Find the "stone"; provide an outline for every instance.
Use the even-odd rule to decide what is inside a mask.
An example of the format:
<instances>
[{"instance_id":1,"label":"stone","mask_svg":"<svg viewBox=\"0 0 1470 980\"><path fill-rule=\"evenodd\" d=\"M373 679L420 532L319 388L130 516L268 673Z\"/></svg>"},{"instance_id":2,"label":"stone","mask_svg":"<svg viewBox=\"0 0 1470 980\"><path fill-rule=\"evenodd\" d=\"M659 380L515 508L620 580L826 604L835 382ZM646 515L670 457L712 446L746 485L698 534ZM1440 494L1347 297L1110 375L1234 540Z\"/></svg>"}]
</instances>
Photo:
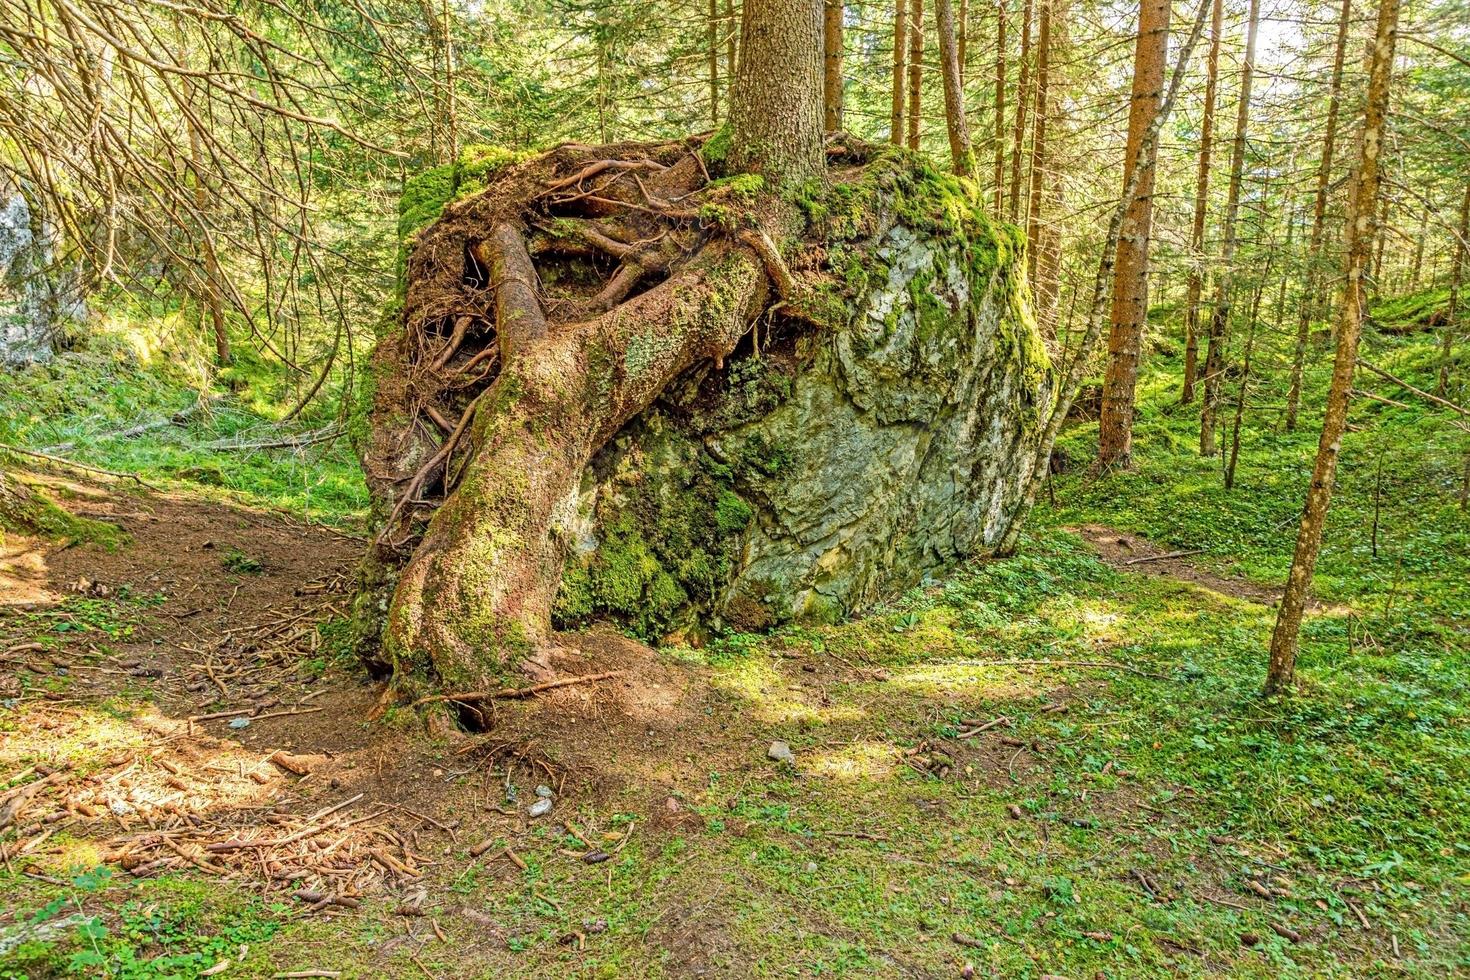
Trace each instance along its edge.
<instances>
[{"instance_id":1,"label":"stone","mask_svg":"<svg viewBox=\"0 0 1470 980\"><path fill-rule=\"evenodd\" d=\"M528 815L533 818L538 818L546 815L551 812L553 805L552 800L543 798L535 801L528 809Z\"/></svg>"},{"instance_id":2,"label":"stone","mask_svg":"<svg viewBox=\"0 0 1470 980\"><path fill-rule=\"evenodd\" d=\"M774 761L790 764L794 764L795 760L795 756L788 743L781 741L775 741L770 746L767 753L768 758Z\"/></svg>"},{"instance_id":3,"label":"stone","mask_svg":"<svg viewBox=\"0 0 1470 980\"><path fill-rule=\"evenodd\" d=\"M543 785L537 785L534 790L535 796L541 799L553 799L554 793L550 787Z\"/></svg>"},{"instance_id":4,"label":"stone","mask_svg":"<svg viewBox=\"0 0 1470 980\"><path fill-rule=\"evenodd\" d=\"M997 544L1037 452L1042 408L1050 403L1055 376L1025 300L1022 252L1003 248L1006 232L996 229L998 256L988 265L973 258L978 246L894 224L869 257L878 264L844 325L827 331L768 323L759 358L745 345L720 368L696 367L595 456L563 532L572 544L554 619L565 628L601 619L621 620L650 641L700 623L758 630L788 622L833 622L864 610L880 599L922 584Z\"/></svg>"}]
</instances>

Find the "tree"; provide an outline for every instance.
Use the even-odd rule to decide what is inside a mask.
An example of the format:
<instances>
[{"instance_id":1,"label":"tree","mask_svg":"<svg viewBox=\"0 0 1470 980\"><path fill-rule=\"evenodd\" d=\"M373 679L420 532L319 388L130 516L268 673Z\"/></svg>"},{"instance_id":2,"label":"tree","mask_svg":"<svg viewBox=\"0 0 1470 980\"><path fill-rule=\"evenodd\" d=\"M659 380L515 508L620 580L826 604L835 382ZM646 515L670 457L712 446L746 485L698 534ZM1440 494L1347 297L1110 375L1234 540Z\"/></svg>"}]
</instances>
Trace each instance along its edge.
<instances>
[{"instance_id":1,"label":"tree","mask_svg":"<svg viewBox=\"0 0 1470 980\"><path fill-rule=\"evenodd\" d=\"M1118 245L1113 294L1108 366L1103 388L1099 435L1098 469L1130 465L1133 411L1143 330L1147 318L1148 254L1151 229L1155 159L1141 160L1142 140L1157 113L1163 87L1171 0L1148 0L1140 6L1128 139L1124 165L1125 185L1132 182L1134 170L1141 172Z\"/></svg>"},{"instance_id":2,"label":"tree","mask_svg":"<svg viewBox=\"0 0 1470 980\"><path fill-rule=\"evenodd\" d=\"M1311 321L1321 307L1321 247L1325 223L1326 205L1333 163L1339 115L1344 64L1350 19L1351 0L1343 0L1338 19L1338 29L1321 158L1318 166L1312 228L1307 259L1307 287L1303 292L1298 315L1297 330L1284 421L1286 432L1295 430L1300 405L1302 380Z\"/></svg>"},{"instance_id":3,"label":"tree","mask_svg":"<svg viewBox=\"0 0 1470 980\"><path fill-rule=\"evenodd\" d=\"M842 0L826 0L824 7L823 31L824 43L824 124L827 131L837 131L843 129L843 83L844 5Z\"/></svg>"},{"instance_id":4,"label":"tree","mask_svg":"<svg viewBox=\"0 0 1470 980\"><path fill-rule=\"evenodd\" d=\"M1216 294L1209 323L1200 430L1200 453L1210 457L1216 452L1215 431L1226 354L1227 334L1234 296L1234 270L1238 240L1238 224L1253 79L1260 8L1260 0L1251 0L1248 18L1246 51L1243 65L1229 181L1221 260L1221 272L1217 279Z\"/></svg>"},{"instance_id":5,"label":"tree","mask_svg":"<svg viewBox=\"0 0 1470 980\"><path fill-rule=\"evenodd\" d=\"M740 61L731 95L731 165L735 170L761 174L776 186L791 186L824 170L822 115L822 0L745 0L742 17Z\"/></svg>"},{"instance_id":6,"label":"tree","mask_svg":"<svg viewBox=\"0 0 1470 980\"><path fill-rule=\"evenodd\" d=\"M1214 0L1211 12L1210 44L1206 65L1206 79L1190 243L1190 264L1187 279L1185 319L1185 356L1180 403L1187 405L1193 401L1197 367L1199 311L1203 286L1204 242L1207 221L1208 197L1218 84L1218 70L1222 25L1222 0Z\"/></svg>"},{"instance_id":7,"label":"tree","mask_svg":"<svg viewBox=\"0 0 1470 980\"><path fill-rule=\"evenodd\" d=\"M906 66L908 35L907 21L909 0L895 0L891 94L891 107L889 140L894 146L903 145L905 128L906 104Z\"/></svg>"},{"instance_id":8,"label":"tree","mask_svg":"<svg viewBox=\"0 0 1470 980\"><path fill-rule=\"evenodd\" d=\"M1033 0L1024 0L1022 21L1019 77L1015 104L1016 108L1010 163L1011 168L1008 217L1012 223L1018 222L1021 181L1021 163L1026 123L1026 115L1029 98L1030 41L1033 5Z\"/></svg>"},{"instance_id":9,"label":"tree","mask_svg":"<svg viewBox=\"0 0 1470 980\"><path fill-rule=\"evenodd\" d=\"M936 27L938 34L943 77L946 123L951 153L952 168L957 175L970 176L975 170L974 157L965 109L960 57L956 43L956 32L951 0L935 0Z\"/></svg>"},{"instance_id":10,"label":"tree","mask_svg":"<svg viewBox=\"0 0 1470 980\"><path fill-rule=\"evenodd\" d=\"M1050 468L1052 449L1081 386L1087 367L1101 334L1108 284L1112 281L1118 246L1126 219L1149 161L1153 160L1160 130L1172 110L1191 55L1203 29L1204 20L1211 0L1202 0L1188 38L1179 53L1166 96L1140 141L1138 159L1145 164L1135 168L1111 216L1091 289L1084 330L1057 390L1025 488L1018 503L1006 517L1005 528L996 547L996 554L1003 556L1013 554L1019 542L1022 528Z\"/></svg>"},{"instance_id":11,"label":"tree","mask_svg":"<svg viewBox=\"0 0 1470 980\"><path fill-rule=\"evenodd\" d=\"M911 0L908 33L909 42L908 71L907 145L910 150L917 151L920 147L922 112L922 90L924 43L923 18L923 0Z\"/></svg>"},{"instance_id":12,"label":"tree","mask_svg":"<svg viewBox=\"0 0 1470 980\"><path fill-rule=\"evenodd\" d=\"M1038 261L1042 251L1041 233L1042 225L1042 196L1043 184L1048 172L1047 128L1049 111L1049 79L1052 19L1052 0L1041 0L1038 34L1038 61L1035 116L1031 153L1030 178L1030 197L1028 211L1027 236L1028 278L1034 285L1038 285Z\"/></svg>"},{"instance_id":13,"label":"tree","mask_svg":"<svg viewBox=\"0 0 1470 980\"><path fill-rule=\"evenodd\" d=\"M1007 71L1006 64L1006 46L1007 0L996 0L996 45L995 102L993 123L994 143L994 206L996 219L1001 220L1004 193L1005 129L1005 98Z\"/></svg>"},{"instance_id":14,"label":"tree","mask_svg":"<svg viewBox=\"0 0 1470 980\"><path fill-rule=\"evenodd\" d=\"M1442 397L1448 393L1451 366L1453 361L1454 340L1461 314L1460 305L1463 276L1467 258L1467 248L1470 244L1470 182L1467 182L1463 194L1455 237L1455 243L1450 275L1450 291L1444 326L1442 332L1440 364L1437 377L1436 394Z\"/></svg>"},{"instance_id":15,"label":"tree","mask_svg":"<svg viewBox=\"0 0 1470 980\"><path fill-rule=\"evenodd\" d=\"M1364 317L1365 275L1377 230L1376 223L1400 0L1381 0L1371 52L1365 115L1353 178L1344 238L1345 265L1342 297L1339 308L1336 352L1321 436L1289 574L1272 635L1264 693L1269 696L1285 691L1293 682L1302 615L1319 552L1334 485Z\"/></svg>"}]
</instances>

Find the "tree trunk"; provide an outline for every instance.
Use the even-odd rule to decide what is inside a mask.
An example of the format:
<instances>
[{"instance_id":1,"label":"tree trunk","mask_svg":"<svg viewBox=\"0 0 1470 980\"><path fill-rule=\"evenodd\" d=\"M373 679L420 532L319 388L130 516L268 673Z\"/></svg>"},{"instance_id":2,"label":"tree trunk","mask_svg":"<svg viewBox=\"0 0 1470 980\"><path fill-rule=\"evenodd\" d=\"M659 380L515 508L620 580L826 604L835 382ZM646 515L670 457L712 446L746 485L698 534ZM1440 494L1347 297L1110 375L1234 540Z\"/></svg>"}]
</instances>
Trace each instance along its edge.
<instances>
[{"instance_id":1,"label":"tree trunk","mask_svg":"<svg viewBox=\"0 0 1470 980\"><path fill-rule=\"evenodd\" d=\"M996 54L994 128L994 204L996 220L1000 220L1003 213L1005 139L1005 125L1006 53L1007 0L997 0L996 5L997 22L996 27Z\"/></svg>"},{"instance_id":2,"label":"tree trunk","mask_svg":"<svg viewBox=\"0 0 1470 980\"><path fill-rule=\"evenodd\" d=\"M1187 281L1184 372L1180 403L1187 405L1193 401L1197 370L1199 313L1204 277L1205 241L1208 207L1208 196L1218 84L1218 68L1222 28L1222 0L1214 0L1211 12L1211 36L1206 68L1206 80L1191 237L1190 265Z\"/></svg>"},{"instance_id":3,"label":"tree trunk","mask_svg":"<svg viewBox=\"0 0 1470 980\"><path fill-rule=\"evenodd\" d=\"M1046 139L1049 109L1048 100L1049 68L1052 15L1052 0L1041 0L1038 34L1036 101L1030 167L1030 197L1028 210L1027 239L1028 279L1035 285L1037 281L1038 265L1041 242L1042 185L1048 172Z\"/></svg>"},{"instance_id":4,"label":"tree trunk","mask_svg":"<svg viewBox=\"0 0 1470 980\"><path fill-rule=\"evenodd\" d=\"M741 54L731 98L731 145L729 163L734 170L761 174L775 187L788 187L822 173L825 165L822 122L822 0L745 0L742 17Z\"/></svg>"},{"instance_id":5,"label":"tree trunk","mask_svg":"<svg viewBox=\"0 0 1470 980\"><path fill-rule=\"evenodd\" d=\"M1324 131L1322 155L1318 169L1312 228L1308 253L1306 287L1300 304L1296 339L1284 423L1287 433L1295 430L1300 407L1302 380L1311 322L1321 305L1322 297L1321 245L1323 236L1327 196L1333 162L1341 99L1342 83L1352 0L1342 0L1339 18L1327 117Z\"/></svg>"},{"instance_id":6,"label":"tree trunk","mask_svg":"<svg viewBox=\"0 0 1470 980\"><path fill-rule=\"evenodd\" d=\"M737 52L738 36L736 14L734 8L734 0L725 0L724 6L725 16L726 46L726 60L725 71L727 94L736 75L738 64Z\"/></svg>"},{"instance_id":7,"label":"tree trunk","mask_svg":"<svg viewBox=\"0 0 1470 980\"><path fill-rule=\"evenodd\" d=\"M975 170L973 150L965 110L960 58L956 42L956 33L951 0L935 0L935 12L943 76L946 123L954 172L961 176L971 176Z\"/></svg>"},{"instance_id":8,"label":"tree trunk","mask_svg":"<svg viewBox=\"0 0 1470 980\"><path fill-rule=\"evenodd\" d=\"M1447 396L1453 357L1453 345L1460 315L1460 292L1468 248L1470 248L1470 182L1467 182L1461 205L1453 259L1451 264L1450 289L1446 319L1442 333L1440 362L1435 393L1442 397Z\"/></svg>"},{"instance_id":9,"label":"tree trunk","mask_svg":"<svg viewBox=\"0 0 1470 980\"><path fill-rule=\"evenodd\" d=\"M722 121L719 91L719 55L718 30L720 19L718 0L709 0L707 16L707 80L712 126L717 129Z\"/></svg>"},{"instance_id":10,"label":"tree trunk","mask_svg":"<svg viewBox=\"0 0 1470 980\"><path fill-rule=\"evenodd\" d=\"M1364 315L1362 282L1377 229L1374 224L1381 177L1380 169L1390 92L1400 0L1381 0L1370 62L1366 109L1345 234L1345 277L1334 368L1317 456L1298 535L1293 561L1273 632L1264 693L1269 696L1286 690L1293 682L1302 615L1320 548L1335 479Z\"/></svg>"},{"instance_id":11,"label":"tree trunk","mask_svg":"<svg viewBox=\"0 0 1470 980\"><path fill-rule=\"evenodd\" d=\"M1005 529L995 549L998 556L1007 556L1015 552L1025 520L1034 506L1038 492L1049 472L1053 447L1074 401L1101 333L1108 285L1112 280L1118 244L1126 218L1137 192L1145 167L1138 167L1124 187L1120 200L1111 217L1092 287L1083 335L1061 382L1041 436L1039 449L1019 503L1007 516ZM1154 160L1159 133L1174 105L1192 53L1202 32L1205 18L1211 0L1201 0L1190 35L1179 53L1166 96L1141 142L1139 160Z\"/></svg>"},{"instance_id":12,"label":"tree trunk","mask_svg":"<svg viewBox=\"0 0 1470 980\"><path fill-rule=\"evenodd\" d=\"M908 37L907 16L909 0L895 0L894 34L893 39L893 62L891 90L890 144L901 147L904 141L906 93L906 64Z\"/></svg>"},{"instance_id":13,"label":"tree trunk","mask_svg":"<svg viewBox=\"0 0 1470 980\"><path fill-rule=\"evenodd\" d=\"M843 130L843 102L844 98L843 81L844 9L843 0L825 0L823 26L824 48L824 127L830 132Z\"/></svg>"},{"instance_id":14,"label":"tree trunk","mask_svg":"<svg viewBox=\"0 0 1470 980\"><path fill-rule=\"evenodd\" d=\"M957 55L961 92L963 92L968 71L968 36L969 14L969 0L960 0L958 12L958 22L956 26Z\"/></svg>"},{"instance_id":15,"label":"tree trunk","mask_svg":"<svg viewBox=\"0 0 1470 980\"><path fill-rule=\"evenodd\" d=\"M923 0L911 0L908 35L909 42L908 71L907 145L910 150L917 151L920 145L922 114L922 78L925 41L923 27Z\"/></svg>"},{"instance_id":16,"label":"tree trunk","mask_svg":"<svg viewBox=\"0 0 1470 980\"><path fill-rule=\"evenodd\" d=\"M1201 418L1200 449L1201 455L1212 456L1216 450L1215 431L1226 352L1225 348L1233 298L1235 253L1237 248L1239 206L1248 128L1257 34L1259 22L1260 0L1251 0L1247 32L1247 43L1242 75L1228 191L1220 274L1209 326Z\"/></svg>"},{"instance_id":17,"label":"tree trunk","mask_svg":"<svg viewBox=\"0 0 1470 980\"><path fill-rule=\"evenodd\" d=\"M1020 73L1018 82L1013 140L1012 145L1008 219L1013 224L1018 221L1021 183L1021 163L1029 95L1030 38L1033 6L1033 0L1024 0L1019 68Z\"/></svg>"},{"instance_id":18,"label":"tree trunk","mask_svg":"<svg viewBox=\"0 0 1470 980\"><path fill-rule=\"evenodd\" d=\"M1148 310L1148 254L1151 229L1155 159L1139 160L1142 139L1157 112L1163 87L1170 12L1170 0L1148 0L1140 7L1127 148L1124 164L1125 184L1131 182L1134 170L1142 170L1118 246L1112 306L1108 365L1102 395L1097 465L1099 469L1130 466L1132 422L1142 338Z\"/></svg>"}]
</instances>

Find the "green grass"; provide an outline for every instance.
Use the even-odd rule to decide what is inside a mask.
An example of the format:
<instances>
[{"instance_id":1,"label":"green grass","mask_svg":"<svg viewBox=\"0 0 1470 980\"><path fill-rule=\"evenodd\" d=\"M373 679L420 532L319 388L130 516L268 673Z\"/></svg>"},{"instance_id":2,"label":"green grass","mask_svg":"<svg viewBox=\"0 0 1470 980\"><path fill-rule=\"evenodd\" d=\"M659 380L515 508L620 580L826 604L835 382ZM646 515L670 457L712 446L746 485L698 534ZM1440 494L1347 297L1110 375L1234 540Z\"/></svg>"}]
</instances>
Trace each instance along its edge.
<instances>
[{"instance_id":1,"label":"green grass","mask_svg":"<svg viewBox=\"0 0 1470 980\"><path fill-rule=\"evenodd\" d=\"M247 340L237 339L234 364L221 372L187 351L199 348L180 342L177 311L124 305L89 338L84 348L61 353L49 363L0 372L0 442L26 449L48 451L87 464L140 475L144 479L337 523L359 521L367 508L366 488L347 438L298 448L235 450L212 445L221 443L273 442L320 430L334 420L341 395L335 376L322 398L297 419L282 426L278 421L312 379L297 375L260 354ZM164 425L128 438L117 434L132 427L162 421L190 410L182 425ZM35 462L19 456L15 463Z\"/></svg>"}]
</instances>

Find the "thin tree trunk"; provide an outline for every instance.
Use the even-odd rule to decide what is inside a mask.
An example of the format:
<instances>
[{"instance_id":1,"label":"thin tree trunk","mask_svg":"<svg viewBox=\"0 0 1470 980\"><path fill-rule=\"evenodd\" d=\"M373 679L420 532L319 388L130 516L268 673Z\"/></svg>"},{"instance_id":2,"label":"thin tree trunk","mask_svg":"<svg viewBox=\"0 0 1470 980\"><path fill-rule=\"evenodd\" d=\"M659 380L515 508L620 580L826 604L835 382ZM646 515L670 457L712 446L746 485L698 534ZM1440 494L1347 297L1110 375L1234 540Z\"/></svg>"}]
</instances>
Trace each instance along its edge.
<instances>
[{"instance_id":1,"label":"thin tree trunk","mask_svg":"<svg viewBox=\"0 0 1470 980\"><path fill-rule=\"evenodd\" d=\"M1171 0L1147 0L1140 6L1131 102L1128 145L1124 163L1124 183L1131 183L1135 169L1141 172L1118 245L1112 305L1108 364L1102 394L1097 465L1098 469L1130 466L1133 413L1142 339L1148 308L1148 255L1151 230L1155 159L1140 159L1142 140L1158 110L1163 86Z\"/></svg>"},{"instance_id":2,"label":"thin tree trunk","mask_svg":"<svg viewBox=\"0 0 1470 980\"><path fill-rule=\"evenodd\" d=\"M777 186L788 187L825 171L822 122L822 0L745 0L742 17L741 56L731 97L731 148L729 162L733 170L760 173Z\"/></svg>"},{"instance_id":3,"label":"thin tree trunk","mask_svg":"<svg viewBox=\"0 0 1470 980\"><path fill-rule=\"evenodd\" d=\"M951 0L935 0L936 28L938 35L943 75L946 123L954 172L961 176L969 176L975 171L974 157L965 109L959 56Z\"/></svg>"},{"instance_id":4,"label":"thin tree trunk","mask_svg":"<svg viewBox=\"0 0 1470 980\"><path fill-rule=\"evenodd\" d=\"M922 80L924 45L923 18L923 0L911 0L909 23L907 146L916 152L920 145L922 113Z\"/></svg>"},{"instance_id":5,"label":"thin tree trunk","mask_svg":"<svg viewBox=\"0 0 1470 980\"><path fill-rule=\"evenodd\" d=\"M1206 82L1192 226L1190 263L1187 284L1185 331L1185 362L1180 404L1188 405L1193 401L1197 373L1199 313L1204 277L1205 246L1211 161L1218 86L1218 68L1222 29L1222 0L1214 0L1211 12L1210 44L1207 60Z\"/></svg>"},{"instance_id":6,"label":"thin tree trunk","mask_svg":"<svg viewBox=\"0 0 1470 980\"><path fill-rule=\"evenodd\" d=\"M969 0L960 0L958 12L958 22L956 26L957 58L959 66L960 88L963 91L968 70L968 36L969 14Z\"/></svg>"},{"instance_id":7,"label":"thin tree trunk","mask_svg":"<svg viewBox=\"0 0 1470 980\"><path fill-rule=\"evenodd\" d=\"M1121 198L1111 217L1093 284L1083 334L1076 352L1072 355L1065 377L1060 381L1019 501L1007 516L1004 530L996 547L997 556L1013 555L1019 542L1021 531L1049 471L1051 454L1057 437L1079 389L1089 361L1101 335L1109 284L1112 280L1119 238L1145 168L1135 168L1132 180L1124 186ZM1180 50L1166 96L1142 141L1139 159L1153 160L1159 132L1173 108L1191 55L1200 37L1211 0L1201 0L1189 37Z\"/></svg>"},{"instance_id":8,"label":"thin tree trunk","mask_svg":"<svg viewBox=\"0 0 1470 980\"><path fill-rule=\"evenodd\" d=\"M994 124L994 197L995 216L998 221L1002 216L1004 185L1005 125L1006 54L1007 0L997 0L995 96Z\"/></svg>"},{"instance_id":9,"label":"thin tree trunk","mask_svg":"<svg viewBox=\"0 0 1470 980\"><path fill-rule=\"evenodd\" d=\"M1442 334L1440 363L1435 393L1442 397L1447 394L1451 371L1454 340L1459 318L1460 291L1470 240L1470 182L1467 182L1461 206L1457 236L1451 268L1449 299L1446 320Z\"/></svg>"},{"instance_id":10,"label":"thin tree trunk","mask_svg":"<svg viewBox=\"0 0 1470 980\"><path fill-rule=\"evenodd\" d=\"M1415 241L1415 248L1410 277L1409 288L1411 292L1418 289L1421 276L1425 241L1428 235L1430 213L1427 205L1421 213L1421 221Z\"/></svg>"},{"instance_id":11,"label":"thin tree trunk","mask_svg":"<svg viewBox=\"0 0 1470 980\"><path fill-rule=\"evenodd\" d=\"M726 71L725 75L727 92L732 85L737 71L738 53L737 48L738 40L737 21L734 6L734 0L725 0L724 8L725 12L726 47Z\"/></svg>"},{"instance_id":12,"label":"thin tree trunk","mask_svg":"<svg viewBox=\"0 0 1470 980\"><path fill-rule=\"evenodd\" d=\"M843 127L843 102L844 98L843 81L844 7L843 0L826 0L824 8L824 123L826 131L840 131Z\"/></svg>"},{"instance_id":13,"label":"thin tree trunk","mask_svg":"<svg viewBox=\"0 0 1470 980\"><path fill-rule=\"evenodd\" d=\"M1033 5L1033 0L1024 0L1022 24L1019 77L1017 92L1015 120L1012 147L1008 218L1013 223L1018 222L1021 182L1021 163L1030 83L1029 76L1030 40Z\"/></svg>"},{"instance_id":14,"label":"thin tree trunk","mask_svg":"<svg viewBox=\"0 0 1470 980\"><path fill-rule=\"evenodd\" d=\"M1334 367L1316 462L1300 526L1294 556L1272 636L1264 693L1269 696L1287 689L1293 681L1302 615L1318 556L1334 484L1364 316L1362 281L1376 230L1374 223L1381 176L1380 169L1390 91L1400 0L1381 0L1372 50L1365 117L1345 236L1345 278Z\"/></svg>"},{"instance_id":15,"label":"thin tree trunk","mask_svg":"<svg viewBox=\"0 0 1470 980\"><path fill-rule=\"evenodd\" d=\"M1040 0L1041 4L1039 15L1035 112L1031 149L1029 203L1027 229L1027 261L1028 279L1034 286L1037 281L1037 266L1041 245L1042 184L1047 172L1047 145L1049 59L1052 19L1052 0Z\"/></svg>"},{"instance_id":16,"label":"thin tree trunk","mask_svg":"<svg viewBox=\"0 0 1470 980\"><path fill-rule=\"evenodd\" d=\"M709 0L707 22L707 63L708 87L712 127L717 128L721 125L722 119L720 108L719 81L719 56L718 31L719 19L718 0Z\"/></svg>"},{"instance_id":17,"label":"thin tree trunk","mask_svg":"<svg viewBox=\"0 0 1470 980\"><path fill-rule=\"evenodd\" d=\"M1238 217L1248 128L1257 36L1259 23L1260 0L1251 0L1248 25L1245 59L1242 66L1241 84L1229 182L1220 275L1216 287L1217 291L1209 325L1200 436L1200 453L1209 457L1216 452L1215 430L1224 368L1226 337L1233 300L1235 254L1238 241Z\"/></svg>"},{"instance_id":18,"label":"thin tree trunk","mask_svg":"<svg viewBox=\"0 0 1470 980\"><path fill-rule=\"evenodd\" d=\"M1322 303L1321 247L1323 236L1328 188L1330 181L1340 111L1342 83L1352 0L1342 0L1339 18L1327 117L1324 131L1322 155L1318 169L1312 228L1308 253L1306 286L1300 306L1284 423L1287 432L1294 431L1297 423L1301 398L1303 373L1311 323Z\"/></svg>"},{"instance_id":19,"label":"thin tree trunk","mask_svg":"<svg viewBox=\"0 0 1470 980\"><path fill-rule=\"evenodd\" d=\"M892 98L890 124L890 143L897 146L902 145L904 140L906 93L906 62L908 39L908 28L907 24L909 0L895 0L892 84Z\"/></svg>"}]
</instances>

